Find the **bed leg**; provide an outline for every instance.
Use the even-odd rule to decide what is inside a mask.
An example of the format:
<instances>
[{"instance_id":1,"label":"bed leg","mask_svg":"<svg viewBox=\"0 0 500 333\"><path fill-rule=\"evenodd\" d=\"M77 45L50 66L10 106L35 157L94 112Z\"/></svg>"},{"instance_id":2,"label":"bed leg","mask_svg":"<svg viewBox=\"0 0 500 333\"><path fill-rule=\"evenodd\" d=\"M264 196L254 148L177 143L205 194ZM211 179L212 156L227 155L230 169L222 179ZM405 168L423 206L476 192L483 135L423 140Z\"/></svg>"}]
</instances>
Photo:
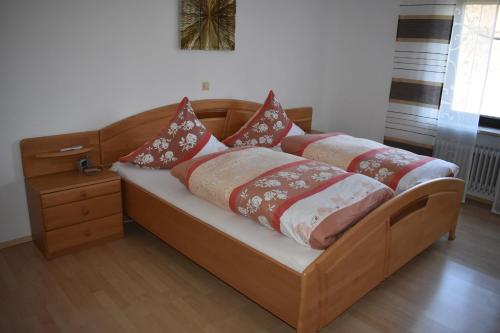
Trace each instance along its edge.
<instances>
[{"instance_id":1,"label":"bed leg","mask_svg":"<svg viewBox=\"0 0 500 333\"><path fill-rule=\"evenodd\" d=\"M296 333L317 333L317 330L316 330L312 328L307 328L301 327L303 328L298 328L296 329Z\"/></svg>"},{"instance_id":2,"label":"bed leg","mask_svg":"<svg viewBox=\"0 0 500 333\"><path fill-rule=\"evenodd\" d=\"M450 229L449 233L449 237L448 240L451 241L455 240L456 236L456 225L455 225Z\"/></svg>"}]
</instances>

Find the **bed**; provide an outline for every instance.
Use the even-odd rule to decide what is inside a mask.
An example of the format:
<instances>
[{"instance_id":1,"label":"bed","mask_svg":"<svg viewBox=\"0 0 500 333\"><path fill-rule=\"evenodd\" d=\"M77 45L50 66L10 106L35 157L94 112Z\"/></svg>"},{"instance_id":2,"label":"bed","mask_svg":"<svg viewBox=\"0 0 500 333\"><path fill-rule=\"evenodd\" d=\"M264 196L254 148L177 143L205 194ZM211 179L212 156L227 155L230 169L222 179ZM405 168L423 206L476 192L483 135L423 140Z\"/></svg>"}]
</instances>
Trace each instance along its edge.
<instances>
[{"instance_id":1,"label":"bed","mask_svg":"<svg viewBox=\"0 0 500 333\"><path fill-rule=\"evenodd\" d=\"M386 202L361 220L330 247L322 251L307 248L233 214L222 210L193 196L166 171L144 171L131 166L115 164L115 168L122 176L124 211L130 218L197 263L302 333L317 332L347 309L364 295L443 235L449 232L449 239L454 239L457 220L464 186L461 180L449 178L436 179L417 186ZM99 150L101 164L110 166L123 156L139 146L162 127L175 112L176 105L169 105L135 115L99 130ZM192 103L198 117L217 138L223 139L238 130L259 107L258 103L236 100L203 100ZM286 110L289 117L308 133L311 129L312 108L297 108ZM159 176L164 178L161 184L156 180Z\"/></svg>"}]
</instances>

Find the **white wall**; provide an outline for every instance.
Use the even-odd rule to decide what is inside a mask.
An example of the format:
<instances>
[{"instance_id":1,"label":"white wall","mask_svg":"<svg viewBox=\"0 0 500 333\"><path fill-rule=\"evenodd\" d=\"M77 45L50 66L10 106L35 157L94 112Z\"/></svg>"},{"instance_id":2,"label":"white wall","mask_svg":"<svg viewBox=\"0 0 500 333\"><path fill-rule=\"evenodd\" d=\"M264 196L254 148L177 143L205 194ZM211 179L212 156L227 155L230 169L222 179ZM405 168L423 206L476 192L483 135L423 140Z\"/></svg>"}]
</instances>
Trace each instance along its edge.
<instances>
[{"instance_id":1,"label":"white wall","mask_svg":"<svg viewBox=\"0 0 500 333\"><path fill-rule=\"evenodd\" d=\"M235 98L263 101L268 89L273 88L284 107L311 105L315 108L315 126L324 130L341 129L359 134L366 132L369 137L379 138L382 134L392 58L392 49L384 49L395 35L395 20L392 0L371 1L285 0L237 0L236 52L181 51L178 46L178 0L1 0L0 5L0 242L25 236L30 234L18 144L21 138L97 129L129 115L161 105L174 103L187 94L191 99L208 98ZM380 112L380 129L375 129L379 121L357 123L355 118L364 114L368 106ZM210 92L201 92L202 80L210 80ZM351 56L351 52L380 52L375 57L361 54ZM368 96L358 99L367 90Z\"/></svg>"},{"instance_id":2,"label":"white wall","mask_svg":"<svg viewBox=\"0 0 500 333\"><path fill-rule=\"evenodd\" d=\"M324 75L320 106L321 113L316 113L317 127L324 130L340 131L354 135L373 139L379 141L383 141L386 114L391 80L391 75L399 9L399 0L336 0L330 1L326 0L321 23L321 39L325 47L321 63Z\"/></svg>"}]
</instances>

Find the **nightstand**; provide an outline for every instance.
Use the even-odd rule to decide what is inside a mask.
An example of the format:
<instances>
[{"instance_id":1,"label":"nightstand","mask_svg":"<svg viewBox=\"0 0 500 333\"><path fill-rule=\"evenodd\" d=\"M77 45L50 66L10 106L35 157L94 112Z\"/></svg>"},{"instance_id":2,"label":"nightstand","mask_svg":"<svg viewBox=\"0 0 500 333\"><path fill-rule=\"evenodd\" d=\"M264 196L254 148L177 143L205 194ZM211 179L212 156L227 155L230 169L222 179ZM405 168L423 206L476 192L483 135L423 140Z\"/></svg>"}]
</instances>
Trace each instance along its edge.
<instances>
[{"instance_id":1,"label":"nightstand","mask_svg":"<svg viewBox=\"0 0 500 333\"><path fill-rule=\"evenodd\" d=\"M25 179L26 189L33 240L47 258L51 258L102 241L123 237L123 230L120 176L110 171L104 170L96 175L84 175L77 171L70 171L28 178Z\"/></svg>"}]
</instances>

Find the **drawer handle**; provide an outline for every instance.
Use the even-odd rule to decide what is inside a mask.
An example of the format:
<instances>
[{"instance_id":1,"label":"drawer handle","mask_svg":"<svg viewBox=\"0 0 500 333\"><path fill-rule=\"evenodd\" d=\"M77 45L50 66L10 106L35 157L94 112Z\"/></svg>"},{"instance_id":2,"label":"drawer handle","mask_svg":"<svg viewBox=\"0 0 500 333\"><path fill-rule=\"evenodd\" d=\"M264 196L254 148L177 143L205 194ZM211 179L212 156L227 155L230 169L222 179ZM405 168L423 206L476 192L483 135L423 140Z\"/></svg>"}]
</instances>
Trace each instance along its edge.
<instances>
[{"instance_id":1,"label":"drawer handle","mask_svg":"<svg viewBox=\"0 0 500 333\"><path fill-rule=\"evenodd\" d=\"M91 235L91 231L89 230L85 230L84 233L85 238L86 237L90 237Z\"/></svg>"},{"instance_id":2,"label":"drawer handle","mask_svg":"<svg viewBox=\"0 0 500 333\"><path fill-rule=\"evenodd\" d=\"M89 208L85 207L83 207L81 211L84 216L85 214L85 216L89 214L90 212Z\"/></svg>"}]
</instances>

